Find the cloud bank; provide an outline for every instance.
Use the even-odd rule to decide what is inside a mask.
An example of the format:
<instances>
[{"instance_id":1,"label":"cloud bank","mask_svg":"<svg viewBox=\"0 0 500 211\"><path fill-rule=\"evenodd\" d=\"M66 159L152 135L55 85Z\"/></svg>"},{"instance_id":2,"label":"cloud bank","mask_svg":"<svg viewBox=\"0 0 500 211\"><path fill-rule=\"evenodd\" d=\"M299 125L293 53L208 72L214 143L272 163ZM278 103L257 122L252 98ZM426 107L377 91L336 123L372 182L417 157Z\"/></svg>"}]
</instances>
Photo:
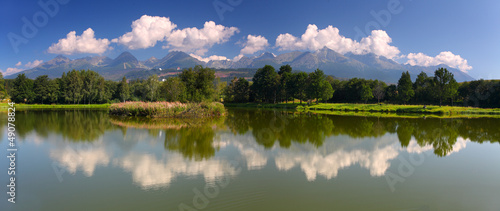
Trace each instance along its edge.
<instances>
[{"instance_id":1,"label":"cloud bank","mask_svg":"<svg viewBox=\"0 0 500 211\"><path fill-rule=\"evenodd\" d=\"M175 50L187 52L193 52L198 55L203 55L209 50L207 49L211 47L215 44L221 44L227 42L229 38L239 31L237 27L226 27L222 25L216 25L214 21L205 22L204 27L200 29L194 27L192 28L187 28L180 30L174 30L171 35L167 37L167 43L162 47L165 49Z\"/></svg>"},{"instance_id":2,"label":"cloud bank","mask_svg":"<svg viewBox=\"0 0 500 211\"><path fill-rule=\"evenodd\" d=\"M110 49L110 43L116 43L122 45L131 50L150 48L156 46L158 42L162 42L162 48L172 51L183 51L202 61L219 60L227 60L226 56L217 56L203 57L213 45L227 43L231 37L239 32L239 28L218 25L213 21L206 21L201 29L195 27L178 29L176 24L171 21L169 17L143 15L138 19L132 22L131 26L132 30L115 39L96 39L93 31L90 27L79 36L72 30L66 37L51 45L48 50L49 53L68 55L82 53L101 54ZM289 33L279 34L275 41L275 47L281 51L303 50L314 51L327 47L341 54L351 53L361 55L371 53L391 59L408 59L404 64L424 66L432 66L444 64L467 73L472 68L465 59L448 51L444 51L434 57L421 53L411 53L403 56L397 46L392 45L392 39L384 30L373 30L370 35L358 41L341 35L339 29L330 25L320 30L316 24L310 24L299 38ZM234 57L232 61L237 61L245 55L253 54L269 47L269 41L262 35L248 35L238 56ZM11 73L20 69L10 68Z\"/></svg>"},{"instance_id":3,"label":"cloud bank","mask_svg":"<svg viewBox=\"0 0 500 211\"><path fill-rule=\"evenodd\" d=\"M121 44L125 46L129 49L143 49L155 46L158 41L164 41L171 33L177 26L176 24L172 23L168 17L164 17L143 15L141 18L134 21L131 26L133 31L126 33L120 37L112 40L114 42Z\"/></svg>"},{"instance_id":4,"label":"cloud bank","mask_svg":"<svg viewBox=\"0 0 500 211\"><path fill-rule=\"evenodd\" d=\"M248 35L247 37L247 41L243 44L244 48L242 50L241 48L240 54L253 54L256 52L263 50L268 46L269 46L268 40L265 37L261 36Z\"/></svg>"},{"instance_id":5,"label":"cloud bank","mask_svg":"<svg viewBox=\"0 0 500 211\"><path fill-rule=\"evenodd\" d=\"M192 57L204 62L208 62L212 60L228 60L228 58L224 56L213 55L205 58L197 55L195 54L190 54L191 57L192 55Z\"/></svg>"},{"instance_id":6,"label":"cloud bank","mask_svg":"<svg viewBox=\"0 0 500 211\"><path fill-rule=\"evenodd\" d=\"M404 64L409 64L413 66L417 65L420 66L435 66L440 64L444 64L454 68L456 68L466 73L473 67L469 66L467 60L462 58L460 55L455 55L449 51L441 52L441 53L434 57L431 57L422 53L410 53L405 57L409 60Z\"/></svg>"},{"instance_id":7,"label":"cloud bank","mask_svg":"<svg viewBox=\"0 0 500 211\"><path fill-rule=\"evenodd\" d=\"M56 43L52 44L48 49L48 53L59 54L63 54L67 55L83 53L98 54L102 54L111 47L109 47L110 41L107 39L95 39L94 31L90 28L89 28L83 32L82 35L78 36L75 31L72 31L67 34L66 38L61 39Z\"/></svg>"},{"instance_id":8,"label":"cloud bank","mask_svg":"<svg viewBox=\"0 0 500 211\"><path fill-rule=\"evenodd\" d=\"M303 35L299 38L287 33L279 35L276 40L276 46L280 50L306 50L315 51L327 47L339 53L343 54L347 53L362 54L372 53L392 59L396 57L400 52L398 48L389 44L393 41L392 40L385 31L379 30L374 30L368 37L362 38L360 42L358 42L340 35L338 27L329 26L324 29L319 29L315 24L310 24Z\"/></svg>"}]
</instances>

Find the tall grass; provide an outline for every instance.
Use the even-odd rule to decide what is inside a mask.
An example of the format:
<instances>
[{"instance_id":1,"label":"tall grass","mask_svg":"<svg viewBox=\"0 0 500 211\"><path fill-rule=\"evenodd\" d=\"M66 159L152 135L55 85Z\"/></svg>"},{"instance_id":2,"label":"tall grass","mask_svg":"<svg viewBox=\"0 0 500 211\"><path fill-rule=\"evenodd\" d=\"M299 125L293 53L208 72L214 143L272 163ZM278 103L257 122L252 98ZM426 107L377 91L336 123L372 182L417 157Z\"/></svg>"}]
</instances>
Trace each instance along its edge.
<instances>
[{"instance_id":1,"label":"tall grass","mask_svg":"<svg viewBox=\"0 0 500 211\"><path fill-rule=\"evenodd\" d=\"M191 103L169 102L126 102L122 103L115 103L110 106L109 111L110 115L131 116L160 117L184 118L193 117L205 117L220 116L225 115L225 110L223 104L215 102L209 103L201 102L203 103Z\"/></svg>"}]
</instances>

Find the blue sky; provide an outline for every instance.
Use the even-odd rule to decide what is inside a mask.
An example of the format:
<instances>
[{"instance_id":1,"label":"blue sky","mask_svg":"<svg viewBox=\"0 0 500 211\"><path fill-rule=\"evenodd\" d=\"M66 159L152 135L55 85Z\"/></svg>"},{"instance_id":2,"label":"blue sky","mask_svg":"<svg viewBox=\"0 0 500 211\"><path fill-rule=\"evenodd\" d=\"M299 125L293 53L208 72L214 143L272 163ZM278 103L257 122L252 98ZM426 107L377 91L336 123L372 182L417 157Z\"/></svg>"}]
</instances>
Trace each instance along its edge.
<instances>
[{"instance_id":1,"label":"blue sky","mask_svg":"<svg viewBox=\"0 0 500 211\"><path fill-rule=\"evenodd\" d=\"M35 1L21 0L6 0L0 10L2 25L0 29L0 70L5 73L29 68L43 61L49 61L60 53L72 59L87 56L102 55L114 58L124 51L129 51L142 61L152 56L160 58L173 50L181 50L204 59L237 59L239 55L252 56L267 51L277 54L294 50L313 51L325 46L342 53L352 52L356 54L373 53L391 58L401 63L416 65L432 65L443 63L467 71L473 78L500 79L500 2L495 0L474 1L458 0L450 1L402 0L320 0L316 1L266 0L192 0L170 1L102 1L48 0ZM49 13L45 11L39 2L49 4ZM75 39L71 42L67 35L73 30ZM33 24L36 32L25 26ZM59 10L52 13L55 2Z\"/></svg>"}]
</instances>

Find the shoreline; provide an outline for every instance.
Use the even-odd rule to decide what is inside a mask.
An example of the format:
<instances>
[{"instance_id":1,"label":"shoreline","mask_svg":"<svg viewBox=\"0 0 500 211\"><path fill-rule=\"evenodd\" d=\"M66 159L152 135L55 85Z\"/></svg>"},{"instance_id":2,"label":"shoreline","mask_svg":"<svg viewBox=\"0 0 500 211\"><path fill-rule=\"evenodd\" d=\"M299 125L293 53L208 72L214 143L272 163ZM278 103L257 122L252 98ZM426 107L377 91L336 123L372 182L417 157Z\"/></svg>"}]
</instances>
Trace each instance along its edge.
<instances>
[{"instance_id":1,"label":"shoreline","mask_svg":"<svg viewBox=\"0 0 500 211\"><path fill-rule=\"evenodd\" d=\"M243 108L266 109L279 109L293 111L350 116L385 117L433 117L468 118L491 117L500 118L500 109L478 108L472 107L446 106L438 107L440 106L428 105L424 110L423 105L406 105L384 104L361 104L339 103L323 103L310 105L297 103L262 104L256 103L227 103L223 104L217 103L221 105L225 108ZM105 110L109 112L113 104L59 104L55 105L41 104L15 104L16 109L21 111L30 110ZM204 115L203 109L210 108L207 105L216 103L206 103L203 108L196 106L196 110L191 110L183 115L179 114L172 114L163 116L158 114L148 115L133 114L128 116L142 116L175 118L179 118L200 116L204 117L213 115L211 114ZM1 110L7 111L8 104L1 103L0 108L6 108ZM196 103L190 103L182 105L196 105ZM114 115L125 115L123 114L111 114ZM141 103L139 102L130 102L133 103Z\"/></svg>"},{"instance_id":2,"label":"shoreline","mask_svg":"<svg viewBox=\"0 0 500 211\"><path fill-rule=\"evenodd\" d=\"M268 104L248 103L227 103L223 106L230 108L252 108L275 109L280 109L293 110L301 112L309 112L341 115L370 116L420 116L432 116L441 117L445 116L456 117L496 117L500 118L500 109L478 108L453 106L440 106L428 105L424 110L423 105L406 105L384 104L361 104L339 103L325 103L313 104L307 107L307 104L293 103Z\"/></svg>"}]
</instances>

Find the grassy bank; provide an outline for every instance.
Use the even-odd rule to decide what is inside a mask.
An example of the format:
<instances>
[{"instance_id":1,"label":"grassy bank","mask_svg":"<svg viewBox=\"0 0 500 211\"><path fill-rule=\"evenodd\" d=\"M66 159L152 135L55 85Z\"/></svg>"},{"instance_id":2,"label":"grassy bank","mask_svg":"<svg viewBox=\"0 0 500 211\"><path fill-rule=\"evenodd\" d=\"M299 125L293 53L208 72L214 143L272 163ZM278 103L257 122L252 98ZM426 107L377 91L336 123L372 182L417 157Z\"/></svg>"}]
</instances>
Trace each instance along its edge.
<instances>
[{"instance_id":1,"label":"grassy bank","mask_svg":"<svg viewBox=\"0 0 500 211\"><path fill-rule=\"evenodd\" d=\"M118 103L112 104L109 108L109 112L111 115L128 116L158 117L173 118L189 118L193 117L197 118L202 117L207 117L220 116L225 115L225 110L223 104L214 102L210 103L190 103L168 102L127 102L123 103Z\"/></svg>"},{"instance_id":2,"label":"grassy bank","mask_svg":"<svg viewBox=\"0 0 500 211\"><path fill-rule=\"evenodd\" d=\"M404 105L382 104L344 104L328 103L312 104L309 106L306 104L295 103L265 104L250 103L238 104L228 104L230 103L224 105L227 107L256 108L266 108L289 109L293 109L299 111L307 111L321 113L327 113L343 115L344 114L360 116L379 116L384 113L387 116L394 116L403 114L411 116L433 115L440 116L444 115L477 116L487 115L490 116L496 116L500 117L500 109L490 109L466 107L448 106L426 106L426 108L422 105Z\"/></svg>"},{"instance_id":3,"label":"grassy bank","mask_svg":"<svg viewBox=\"0 0 500 211\"><path fill-rule=\"evenodd\" d=\"M70 105L63 104L65 105L57 104L52 105L50 104L15 104L16 110L52 110L52 109L56 110L77 109L96 109L103 110L108 109L111 104L68 104ZM2 108L2 110L6 110L6 108L11 107L6 103L0 103L0 108Z\"/></svg>"}]
</instances>

